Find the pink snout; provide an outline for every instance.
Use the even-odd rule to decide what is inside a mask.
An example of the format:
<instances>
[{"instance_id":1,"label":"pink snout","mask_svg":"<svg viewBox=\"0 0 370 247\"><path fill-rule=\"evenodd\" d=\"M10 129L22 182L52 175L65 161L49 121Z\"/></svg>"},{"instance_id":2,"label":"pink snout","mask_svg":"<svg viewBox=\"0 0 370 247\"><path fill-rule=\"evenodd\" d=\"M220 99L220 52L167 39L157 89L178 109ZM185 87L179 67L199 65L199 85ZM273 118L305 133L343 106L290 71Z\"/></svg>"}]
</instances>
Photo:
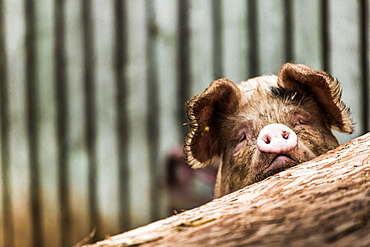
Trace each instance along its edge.
<instances>
[{"instance_id":1,"label":"pink snout","mask_svg":"<svg viewBox=\"0 0 370 247\"><path fill-rule=\"evenodd\" d=\"M277 153L275 154L285 153L293 149L298 145L298 141L297 136L294 131L285 125L281 124L271 124L266 126L261 130L257 139L257 145L258 149L262 152L269 153Z\"/></svg>"}]
</instances>

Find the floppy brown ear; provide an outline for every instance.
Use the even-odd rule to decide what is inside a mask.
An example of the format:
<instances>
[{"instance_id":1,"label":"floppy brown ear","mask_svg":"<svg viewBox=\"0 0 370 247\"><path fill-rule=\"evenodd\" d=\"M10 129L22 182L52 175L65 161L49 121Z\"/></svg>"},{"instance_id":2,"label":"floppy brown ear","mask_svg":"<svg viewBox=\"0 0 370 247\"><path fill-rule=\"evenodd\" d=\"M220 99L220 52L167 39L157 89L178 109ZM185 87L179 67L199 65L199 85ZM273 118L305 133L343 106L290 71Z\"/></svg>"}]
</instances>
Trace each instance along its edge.
<instances>
[{"instance_id":1,"label":"floppy brown ear","mask_svg":"<svg viewBox=\"0 0 370 247\"><path fill-rule=\"evenodd\" d=\"M354 123L350 117L350 109L342 102L341 97L342 94L339 82L326 72L312 69L309 66L298 64L285 63L282 67L278 75L278 85L288 90L304 93L308 91L313 94L318 102L325 110L328 115L329 122L332 128L339 131L347 133L353 133L354 129L353 128Z\"/></svg>"},{"instance_id":2,"label":"floppy brown ear","mask_svg":"<svg viewBox=\"0 0 370 247\"><path fill-rule=\"evenodd\" d=\"M202 168L214 163L221 153L219 130L223 119L227 116L234 113L238 109L241 96L240 90L234 83L227 79L220 79L211 83L209 87L201 94L194 96L187 104L186 108L189 121L190 129L185 141L184 151L187 163L193 168Z\"/></svg>"}]
</instances>

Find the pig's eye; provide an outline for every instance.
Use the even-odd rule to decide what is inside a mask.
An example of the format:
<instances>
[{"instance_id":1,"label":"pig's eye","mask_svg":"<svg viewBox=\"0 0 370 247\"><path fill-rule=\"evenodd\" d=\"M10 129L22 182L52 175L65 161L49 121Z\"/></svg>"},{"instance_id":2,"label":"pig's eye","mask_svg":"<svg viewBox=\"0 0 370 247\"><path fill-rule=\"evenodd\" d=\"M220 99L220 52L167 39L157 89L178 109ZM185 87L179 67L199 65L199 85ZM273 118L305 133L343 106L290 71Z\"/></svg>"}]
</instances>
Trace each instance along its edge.
<instances>
[{"instance_id":1,"label":"pig's eye","mask_svg":"<svg viewBox=\"0 0 370 247\"><path fill-rule=\"evenodd\" d=\"M238 143L237 143L235 151L238 152L243 149L244 146L247 140L247 136L246 134L242 134L242 136L241 134L237 140L238 140Z\"/></svg>"},{"instance_id":2,"label":"pig's eye","mask_svg":"<svg viewBox=\"0 0 370 247\"><path fill-rule=\"evenodd\" d=\"M307 124L307 121L301 118L300 119L299 117L298 122L300 125L304 125Z\"/></svg>"},{"instance_id":3,"label":"pig's eye","mask_svg":"<svg viewBox=\"0 0 370 247\"><path fill-rule=\"evenodd\" d=\"M245 134L244 135L243 134L239 140L239 144L240 143L246 140L247 138Z\"/></svg>"},{"instance_id":4,"label":"pig's eye","mask_svg":"<svg viewBox=\"0 0 370 247\"><path fill-rule=\"evenodd\" d=\"M250 141L251 135L250 137L248 129L244 127L240 129L235 137L234 142L236 144L235 149L236 147L235 151L238 152L245 146L246 142Z\"/></svg>"},{"instance_id":5,"label":"pig's eye","mask_svg":"<svg viewBox=\"0 0 370 247\"><path fill-rule=\"evenodd\" d=\"M309 121L307 117L302 114L301 114L298 113L293 115L293 120L292 118L293 123L295 126L300 125L309 125Z\"/></svg>"}]
</instances>

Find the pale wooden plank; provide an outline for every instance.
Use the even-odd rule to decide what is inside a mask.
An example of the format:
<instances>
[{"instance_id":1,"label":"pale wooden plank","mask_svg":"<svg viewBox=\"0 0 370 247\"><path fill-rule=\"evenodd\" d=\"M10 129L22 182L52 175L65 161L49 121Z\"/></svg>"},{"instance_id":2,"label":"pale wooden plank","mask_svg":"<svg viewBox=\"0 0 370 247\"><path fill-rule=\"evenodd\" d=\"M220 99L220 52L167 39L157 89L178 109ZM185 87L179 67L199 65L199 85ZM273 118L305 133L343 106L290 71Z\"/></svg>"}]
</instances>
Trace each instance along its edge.
<instances>
[{"instance_id":1,"label":"pale wooden plank","mask_svg":"<svg viewBox=\"0 0 370 247\"><path fill-rule=\"evenodd\" d=\"M83 30L81 17L82 7L80 1L70 0L66 0L66 33L66 47L68 94L67 100L69 112L68 141L68 145L69 183L70 190L71 220L70 238L72 243L76 243L88 235L90 231L94 228L89 217L90 208L88 194L89 196L88 178L89 170L87 149L85 141L85 114L84 89L83 64Z\"/></svg>"},{"instance_id":2,"label":"pale wooden plank","mask_svg":"<svg viewBox=\"0 0 370 247\"><path fill-rule=\"evenodd\" d=\"M258 21L257 25L259 34L258 37L258 43L259 59L260 63L259 70L260 70L258 74L277 73L281 66L285 60L285 42L284 37L285 33L284 18L284 5L282 0L259 0L257 5L258 13Z\"/></svg>"},{"instance_id":3,"label":"pale wooden plank","mask_svg":"<svg viewBox=\"0 0 370 247\"><path fill-rule=\"evenodd\" d=\"M58 191L57 156L57 149L58 141L56 138L56 112L54 80L54 44L53 40L54 34L54 1L50 1L36 0L35 5L37 18L36 29L36 36L37 40L36 44L37 54L38 55L36 69L38 89L37 95L39 96L38 102L39 116L39 159L40 178L41 193L40 210L42 219L43 243L48 246L60 246L61 237L60 234L60 208L58 195Z\"/></svg>"},{"instance_id":4,"label":"pale wooden plank","mask_svg":"<svg viewBox=\"0 0 370 247\"><path fill-rule=\"evenodd\" d=\"M321 1L317 0L295 0L292 2L293 6L293 27L294 25L293 36L294 62L308 65L316 69L323 69L322 51L323 47L322 43L321 16Z\"/></svg>"},{"instance_id":5,"label":"pale wooden plank","mask_svg":"<svg viewBox=\"0 0 370 247\"><path fill-rule=\"evenodd\" d=\"M146 45L147 39L145 0L127 1L128 54L127 69L127 83L128 95L127 104L129 115L129 140L128 153L130 180L130 197L131 219L132 227L142 225L148 222L150 218L150 180L149 167L150 163L148 155L149 151L147 136L148 136L147 129L147 78L146 74L147 68Z\"/></svg>"},{"instance_id":6,"label":"pale wooden plank","mask_svg":"<svg viewBox=\"0 0 370 247\"><path fill-rule=\"evenodd\" d=\"M194 0L189 0L189 12L190 44L190 73L191 87L190 94L193 95L201 93L213 80L215 80L213 72L213 55L212 32L212 0L206 0L200 1Z\"/></svg>"},{"instance_id":7,"label":"pale wooden plank","mask_svg":"<svg viewBox=\"0 0 370 247\"><path fill-rule=\"evenodd\" d=\"M161 181L157 181L158 186L163 185L163 181L165 172L165 162L166 154L174 147L182 144L182 135L179 131L179 127L182 123L177 121L178 108L177 101L177 92L178 88L177 81L178 74L177 70L178 42L180 38L177 32L178 14L177 1L169 0L154 0L155 22L155 26L157 30L157 35L155 41L156 61L158 88L159 110L158 108L159 130L159 139L158 150L159 154L157 162L159 163L156 177L160 176ZM166 197L161 203L161 209L160 213L162 217L167 216ZM165 193L161 193L162 198Z\"/></svg>"},{"instance_id":8,"label":"pale wooden plank","mask_svg":"<svg viewBox=\"0 0 370 247\"><path fill-rule=\"evenodd\" d=\"M326 154L275 175L208 203L202 206L121 234L111 237L87 246L91 247L124 246L136 245L152 246L268 246L370 246L370 241L369 235L370 227L365 221L369 213L367 205L369 204L368 190L370 183L367 175L370 168L369 145L370 147L370 134L367 134Z\"/></svg>"},{"instance_id":9,"label":"pale wooden plank","mask_svg":"<svg viewBox=\"0 0 370 247\"><path fill-rule=\"evenodd\" d=\"M25 97L26 93L25 82L25 48L24 44L25 40L25 30L24 7L22 2L12 1L6 1L4 5L6 33L6 50L9 63L8 70L9 92L9 122L10 126L9 133L10 163L11 165L9 170L10 174L9 180L10 184L14 231L14 242L15 246L25 246L32 242L32 228L31 224L29 188L30 181L29 172L29 148L27 138L26 100Z\"/></svg>"},{"instance_id":10,"label":"pale wooden plank","mask_svg":"<svg viewBox=\"0 0 370 247\"><path fill-rule=\"evenodd\" d=\"M98 203L101 214L102 222L102 228L98 231L103 235L111 234L118 231L119 224L117 215L119 214L118 175L116 137L116 102L115 88L116 82L114 75L113 42L114 32L113 7L113 1L108 1L94 0L93 5L94 37L96 50L94 56L96 63L95 75L96 87L96 115L97 137L96 141L97 157L97 173Z\"/></svg>"},{"instance_id":11,"label":"pale wooden plank","mask_svg":"<svg viewBox=\"0 0 370 247\"><path fill-rule=\"evenodd\" d=\"M222 37L223 47L223 67L224 77L228 78L236 83L246 80L250 77L249 55L248 48L250 44L248 38L249 32L248 28L247 3L243 0L238 0L234 1L222 0L221 4L222 14L222 27L223 33Z\"/></svg>"},{"instance_id":12,"label":"pale wooden plank","mask_svg":"<svg viewBox=\"0 0 370 247\"><path fill-rule=\"evenodd\" d=\"M364 130L363 127L362 111L364 103L361 98L362 94L360 56L360 33L359 1L334 0L329 2L329 28L330 36L329 40L330 44L330 72L339 79L343 88L343 101L351 108L353 120L357 122L356 127L356 131L351 135L335 133L341 143L348 141L362 134Z\"/></svg>"}]
</instances>

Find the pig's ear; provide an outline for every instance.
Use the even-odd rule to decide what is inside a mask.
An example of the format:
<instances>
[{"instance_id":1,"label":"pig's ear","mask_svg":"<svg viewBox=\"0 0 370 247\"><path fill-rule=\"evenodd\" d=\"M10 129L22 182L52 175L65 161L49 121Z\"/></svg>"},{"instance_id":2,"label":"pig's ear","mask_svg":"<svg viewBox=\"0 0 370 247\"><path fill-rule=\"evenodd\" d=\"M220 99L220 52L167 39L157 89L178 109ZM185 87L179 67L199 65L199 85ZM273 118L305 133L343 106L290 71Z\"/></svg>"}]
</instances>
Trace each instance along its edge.
<instances>
[{"instance_id":1,"label":"pig's ear","mask_svg":"<svg viewBox=\"0 0 370 247\"><path fill-rule=\"evenodd\" d=\"M278 85L286 89L302 93L307 93L308 90L314 95L316 99L325 110L328 115L329 122L332 128L339 131L347 133L351 133L354 131L353 126L353 122L349 116L350 114L349 108L342 102L341 97L342 94L339 82L326 72L312 69L306 65L286 63L282 67L278 76Z\"/></svg>"},{"instance_id":2,"label":"pig's ear","mask_svg":"<svg viewBox=\"0 0 370 247\"><path fill-rule=\"evenodd\" d=\"M209 87L201 94L194 96L187 104L186 108L189 121L190 129L185 141L184 151L187 163L193 168L202 168L214 163L219 156L222 148L221 144L222 142L219 131L221 127L222 121L225 117L234 113L238 108L241 95L240 89L232 82L227 79L220 79L211 83Z\"/></svg>"}]
</instances>

